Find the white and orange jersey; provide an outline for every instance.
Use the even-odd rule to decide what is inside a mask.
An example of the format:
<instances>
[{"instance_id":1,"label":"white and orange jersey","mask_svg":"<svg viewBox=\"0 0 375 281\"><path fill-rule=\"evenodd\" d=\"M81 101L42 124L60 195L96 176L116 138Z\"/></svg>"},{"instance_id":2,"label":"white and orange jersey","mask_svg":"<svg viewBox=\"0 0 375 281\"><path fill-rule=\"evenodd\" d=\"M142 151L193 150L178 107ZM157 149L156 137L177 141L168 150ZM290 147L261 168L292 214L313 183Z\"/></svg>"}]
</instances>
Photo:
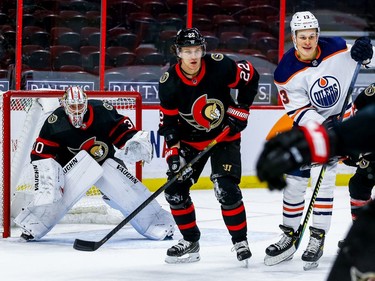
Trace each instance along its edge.
<instances>
[{"instance_id":1,"label":"white and orange jersey","mask_svg":"<svg viewBox=\"0 0 375 281\"><path fill-rule=\"evenodd\" d=\"M285 53L274 73L275 85L277 86L279 95L282 102L287 113L293 120L295 125L303 125L310 120L314 120L320 123L332 116L340 114L346 98L347 94L357 63L351 58L350 51L351 46L346 44L345 40L339 37L331 38L320 38L318 44L318 54L315 60L309 61L302 61L298 59L294 47ZM350 99L344 118L349 117L351 113L351 101Z\"/></svg>"}]
</instances>

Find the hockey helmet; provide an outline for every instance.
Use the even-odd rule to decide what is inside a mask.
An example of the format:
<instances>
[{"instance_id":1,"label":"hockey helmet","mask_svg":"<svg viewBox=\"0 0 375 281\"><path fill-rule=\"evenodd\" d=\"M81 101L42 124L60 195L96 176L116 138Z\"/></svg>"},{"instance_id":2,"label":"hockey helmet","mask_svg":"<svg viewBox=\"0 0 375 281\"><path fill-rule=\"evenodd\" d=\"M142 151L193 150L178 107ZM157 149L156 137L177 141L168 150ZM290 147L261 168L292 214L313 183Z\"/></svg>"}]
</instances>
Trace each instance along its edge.
<instances>
[{"instance_id":1,"label":"hockey helmet","mask_svg":"<svg viewBox=\"0 0 375 281\"><path fill-rule=\"evenodd\" d=\"M72 86L67 89L64 94L62 99L62 103L71 123L74 127L79 128L82 126L84 116L87 110L87 105L88 103L87 96L81 88L77 86Z\"/></svg>"},{"instance_id":2,"label":"hockey helmet","mask_svg":"<svg viewBox=\"0 0 375 281\"><path fill-rule=\"evenodd\" d=\"M295 36L295 31L300 30L311 29L316 28L319 35L320 29L319 24L317 19L316 18L311 12L307 11L302 11L304 12L298 12L294 14L290 23L291 31L293 36Z\"/></svg>"},{"instance_id":3,"label":"hockey helmet","mask_svg":"<svg viewBox=\"0 0 375 281\"><path fill-rule=\"evenodd\" d=\"M175 44L177 48L192 46L198 46L205 45L205 39L201 34L197 28L185 28L187 29L182 29L178 31L177 36L176 34Z\"/></svg>"},{"instance_id":4,"label":"hockey helmet","mask_svg":"<svg viewBox=\"0 0 375 281\"><path fill-rule=\"evenodd\" d=\"M205 54L206 48L206 43L205 39L197 28L186 28L178 31L176 37L174 46L175 46L176 55L179 56L180 48L182 47L201 46L203 51L202 56L206 55Z\"/></svg>"}]
</instances>

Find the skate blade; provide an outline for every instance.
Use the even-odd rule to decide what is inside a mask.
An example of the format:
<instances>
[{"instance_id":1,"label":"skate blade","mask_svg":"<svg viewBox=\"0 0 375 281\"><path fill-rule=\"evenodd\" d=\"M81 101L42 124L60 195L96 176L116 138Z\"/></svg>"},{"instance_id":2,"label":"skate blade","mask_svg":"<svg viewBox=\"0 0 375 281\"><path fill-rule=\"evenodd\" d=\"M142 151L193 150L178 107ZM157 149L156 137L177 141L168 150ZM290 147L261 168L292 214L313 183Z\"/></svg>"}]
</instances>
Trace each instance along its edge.
<instances>
[{"instance_id":1,"label":"skate blade","mask_svg":"<svg viewBox=\"0 0 375 281\"><path fill-rule=\"evenodd\" d=\"M283 253L279 255L275 256L272 256L266 255L264 259L264 264L268 266L272 266L280 263L284 261L288 261L292 259L294 254L296 251L295 247L294 246L292 247Z\"/></svg>"},{"instance_id":2,"label":"skate blade","mask_svg":"<svg viewBox=\"0 0 375 281\"><path fill-rule=\"evenodd\" d=\"M319 266L319 262L315 261L317 262L306 262L303 267L304 270L306 271L317 268Z\"/></svg>"},{"instance_id":3,"label":"skate blade","mask_svg":"<svg viewBox=\"0 0 375 281\"><path fill-rule=\"evenodd\" d=\"M180 257L171 256L167 256L165 259L165 262L169 264L189 263L201 261L200 260L200 256L199 253L191 253Z\"/></svg>"},{"instance_id":4,"label":"skate blade","mask_svg":"<svg viewBox=\"0 0 375 281\"><path fill-rule=\"evenodd\" d=\"M245 259L241 261L241 262L245 268L249 268L249 258L247 259Z\"/></svg>"}]
</instances>

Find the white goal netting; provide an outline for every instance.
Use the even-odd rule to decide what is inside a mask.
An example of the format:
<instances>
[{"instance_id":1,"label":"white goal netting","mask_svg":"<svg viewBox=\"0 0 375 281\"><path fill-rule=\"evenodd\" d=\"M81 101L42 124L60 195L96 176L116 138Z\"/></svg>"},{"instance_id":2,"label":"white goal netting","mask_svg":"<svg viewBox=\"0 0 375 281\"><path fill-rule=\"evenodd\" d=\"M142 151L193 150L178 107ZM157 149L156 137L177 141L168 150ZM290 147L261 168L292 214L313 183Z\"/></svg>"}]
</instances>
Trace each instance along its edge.
<instances>
[{"instance_id":1,"label":"white goal netting","mask_svg":"<svg viewBox=\"0 0 375 281\"><path fill-rule=\"evenodd\" d=\"M44 90L40 91L12 91L2 95L0 101L2 133L0 138L1 144L0 148L2 157L0 175L0 199L2 203L0 210L0 230L5 238L9 236L11 221L18 214L13 214L10 202L15 193L21 193L26 197L32 193L33 172L30 168L30 154L32 146L44 121L51 112L59 106L63 91ZM116 224L123 219L122 213L111 208L102 200L100 192L94 185L87 193L69 212L60 223L87 223ZM87 91L89 99L100 99L115 107L119 113L130 117L137 127L141 130L141 117L142 103L140 94L132 92L113 92ZM127 164L129 171L141 178L141 166Z\"/></svg>"}]
</instances>

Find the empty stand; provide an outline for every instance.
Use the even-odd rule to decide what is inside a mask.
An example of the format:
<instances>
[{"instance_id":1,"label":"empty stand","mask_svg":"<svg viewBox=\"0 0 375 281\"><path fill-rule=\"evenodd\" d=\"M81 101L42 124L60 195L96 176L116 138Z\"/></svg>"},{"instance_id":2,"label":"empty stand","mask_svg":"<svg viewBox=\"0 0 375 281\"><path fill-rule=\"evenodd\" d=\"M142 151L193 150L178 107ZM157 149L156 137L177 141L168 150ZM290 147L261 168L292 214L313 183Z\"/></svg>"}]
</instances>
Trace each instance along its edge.
<instances>
[{"instance_id":1,"label":"empty stand","mask_svg":"<svg viewBox=\"0 0 375 281\"><path fill-rule=\"evenodd\" d=\"M238 51L239 49L243 49L247 48L249 43L247 38L242 35L242 33L238 32L222 32L220 36L220 48L222 48L234 51Z\"/></svg>"}]
</instances>

